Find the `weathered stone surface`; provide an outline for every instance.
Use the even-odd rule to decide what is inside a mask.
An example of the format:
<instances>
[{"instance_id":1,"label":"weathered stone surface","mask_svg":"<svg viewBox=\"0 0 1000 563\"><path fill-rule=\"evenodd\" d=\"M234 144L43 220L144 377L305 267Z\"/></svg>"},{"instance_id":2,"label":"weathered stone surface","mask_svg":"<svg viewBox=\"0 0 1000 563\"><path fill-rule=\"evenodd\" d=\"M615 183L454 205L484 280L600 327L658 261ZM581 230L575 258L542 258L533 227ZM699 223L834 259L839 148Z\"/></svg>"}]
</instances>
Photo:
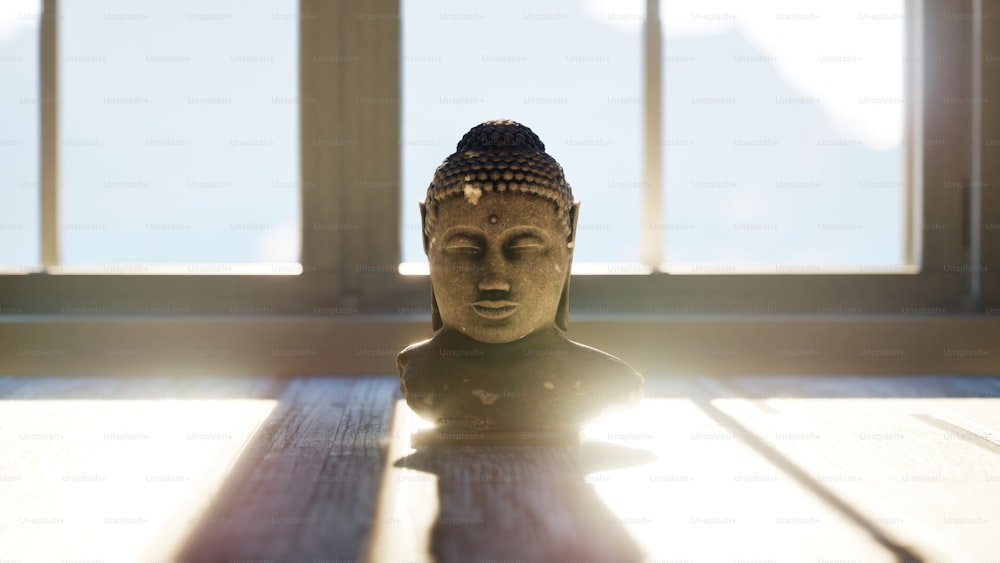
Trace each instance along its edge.
<instances>
[{"instance_id":1,"label":"weathered stone surface","mask_svg":"<svg viewBox=\"0 0 1000 563\"><path fill-rule=\"evenodd\" d=\"M447 328L430 340L411 346L399 355L403 391L410 407L424 418L436 423L439 428L460 428L519 431L531 430L550 431L573 430L610 408L630 406L640 399L643 385L642 377L621 360L595 349L569 341L554 327L510 343L494 344L478 342Z\"/></svg>"},{"instance_id":2,"label":"weathered stone surface","mask_svg":"<svg viewBox=\"0 0 1000 563\"><path fill-rule=\"evenodd\" d=\"M455 152L438 169L422 207L424 248L430 263L434 338L408 347L397 358L403 392L410 407L442 429L462 428L492 431L573 431L609 408L633 405L642 396L643 378L624 362L603 352L568 340L561 331L567 329L570 273L579 207L558 163L544 152L544 145L530 129L514 122L499 120L477 126L464 136Z\"/></svg>"}]
</instances>

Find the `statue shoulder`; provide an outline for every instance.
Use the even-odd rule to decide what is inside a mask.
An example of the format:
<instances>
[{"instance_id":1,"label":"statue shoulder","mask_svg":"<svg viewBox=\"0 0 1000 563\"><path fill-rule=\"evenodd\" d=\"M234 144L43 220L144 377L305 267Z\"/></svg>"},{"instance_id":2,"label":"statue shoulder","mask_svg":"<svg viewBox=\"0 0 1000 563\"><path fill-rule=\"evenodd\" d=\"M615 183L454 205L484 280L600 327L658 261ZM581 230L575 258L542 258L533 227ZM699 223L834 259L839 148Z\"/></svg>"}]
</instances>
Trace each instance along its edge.
<instances>
[{"instance_id":1,"label":"statue shoulder","mask_svg":"<svg viewBox=\"0 0 1000 563\"><path fill-rule=\"evenodd\" d=\"M428 339L423 341L412 344L400 351L396 358L397 366L401 373L410 365L416 363L423 363L428 356L432 354L433 343L433 339Z\"/></svg>"},{"instance_id":2,"label":"statue shoulder","mask_svg":"<svg viewBox=\"0 0 1000 563\"><path fill-rule=\"evenodd\" d=\"M592 373L600 377L620 379L633 381L641 385L644 378L630 365L617 357L595 348L566 339L574 365L585 367Z\"/></svg>"}]
</instances>

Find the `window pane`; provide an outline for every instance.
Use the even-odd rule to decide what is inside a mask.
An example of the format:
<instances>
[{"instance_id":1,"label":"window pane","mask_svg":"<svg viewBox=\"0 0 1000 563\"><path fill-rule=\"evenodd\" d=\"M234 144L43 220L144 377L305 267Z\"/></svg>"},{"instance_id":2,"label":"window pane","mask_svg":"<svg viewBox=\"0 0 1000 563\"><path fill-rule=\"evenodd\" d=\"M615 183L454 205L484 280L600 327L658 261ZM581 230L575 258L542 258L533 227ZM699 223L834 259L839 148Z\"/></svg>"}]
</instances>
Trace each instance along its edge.
<instances>
[{"instance_id":1,"label":"window pane","mask_svg":"<svg viewBox=\"0 0 1000 563\"><path fill-rule=\"evenodd\" d=\"M297 112L297 2L293 0L221 0L207 3L196 0L138 3L125 0L72 0L60 2L61 172L61 215L62 261L67 264L250 262L295 262L299 254L299 216Z\"/></svg>"},{"instance_id":2,"label":"window pane","mask_svg":"<svg viewBox=\"0 0 1000 563\"><path fill-rule=\"evenodd\" d=\"M422 202L436 167L453 151L465 131L486 120L504 117L523 123L540 136L548 151L563 167L577 199L582 202L574 262L636 262L639 256L639 200L641 177L642 52L639 26L620 25L600 4L549 0L525 3L402 0L403 43L402 78L403 102L402 244L404 262L426 262L421 246L418 200Z\"/></svg>"},{"instance_id":3,"label":"window pane","mask_svg":"<svg viewBox=\"0 0 1000 563\"><path fill-rule=\"evenodd\" d=\"M0 272L24 271L38 266L40 253L39 176L39 32L41 0L12 1L8 0L0 4L0 112L0 222Z\"/></svg>"},{"instance_id":4,"label":"window pane","mask_svg":"<svg viewBox=\"0 0 1000 563\"><path fill-rule=\"evenodd\" d=\"M904 210L904 6L902 0L879 2L742 2L682 0L661 3L665 36L664 69L665 199L663 233L668 272L704 273L746 270L768 272L879 271L904 265L904 231L908 222Z\"/></svg>"}]
</instances>

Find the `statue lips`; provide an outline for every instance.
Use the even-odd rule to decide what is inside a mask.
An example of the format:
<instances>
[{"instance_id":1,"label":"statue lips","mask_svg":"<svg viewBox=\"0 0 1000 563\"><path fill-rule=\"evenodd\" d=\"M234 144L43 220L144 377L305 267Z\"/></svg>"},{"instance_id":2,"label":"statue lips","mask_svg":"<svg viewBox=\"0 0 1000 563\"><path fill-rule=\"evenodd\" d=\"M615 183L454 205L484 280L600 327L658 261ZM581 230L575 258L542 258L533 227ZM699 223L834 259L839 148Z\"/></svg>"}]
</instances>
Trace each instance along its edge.
<instances>
[{"instance_id":1,"label":"statue lips","mask_svg":"<svg viewBox=\"0 0 1000 563\"><path fill-rule=\"evenodd\" d=\"M518 307L518 303L501 300L481 300L471 304L473 311L482 318L493 321L502 321L512 316Z\"/></svg>"}]
</instances>

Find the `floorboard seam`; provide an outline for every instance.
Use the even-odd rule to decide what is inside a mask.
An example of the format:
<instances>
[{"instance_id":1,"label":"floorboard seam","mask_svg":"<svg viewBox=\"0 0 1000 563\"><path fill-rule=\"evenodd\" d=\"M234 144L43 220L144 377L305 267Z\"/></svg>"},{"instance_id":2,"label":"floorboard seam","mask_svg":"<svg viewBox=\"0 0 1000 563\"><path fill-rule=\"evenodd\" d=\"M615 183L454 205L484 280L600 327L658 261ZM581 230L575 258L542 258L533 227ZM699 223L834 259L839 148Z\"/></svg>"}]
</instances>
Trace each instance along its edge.
<instances>
[{"instance_id":1,"label":"floorboard seam","mask_svg":"<svg viewBox=\"0 0 1000 563\"><path fill-rule=\"evenodd\" d=\"M1000 445L989 439L959 425L934 415L922 414L912 414L913 417L929 425L941 430L954 437L960 439L969 444L980 447L993 454L1000 454Z\"/></svg>"},{"instance_id":2,"label":"floorboard seam","mask_svg":"<svg viewBox=\"0 0 1000 563\"><path fill-rule=\"evenodd\" d=\"M706 393L701 396L691 398L692 402L707 415L784 472L854 523L867 531L873 539L888 550L902 563L922 563L926 559L911 547L905 545L892 537L875 522L863 514L789 459L765 440L711 403L708 397L722 385L715 381L700 378L694 382Z\"/></svg>"}]
</instances>

